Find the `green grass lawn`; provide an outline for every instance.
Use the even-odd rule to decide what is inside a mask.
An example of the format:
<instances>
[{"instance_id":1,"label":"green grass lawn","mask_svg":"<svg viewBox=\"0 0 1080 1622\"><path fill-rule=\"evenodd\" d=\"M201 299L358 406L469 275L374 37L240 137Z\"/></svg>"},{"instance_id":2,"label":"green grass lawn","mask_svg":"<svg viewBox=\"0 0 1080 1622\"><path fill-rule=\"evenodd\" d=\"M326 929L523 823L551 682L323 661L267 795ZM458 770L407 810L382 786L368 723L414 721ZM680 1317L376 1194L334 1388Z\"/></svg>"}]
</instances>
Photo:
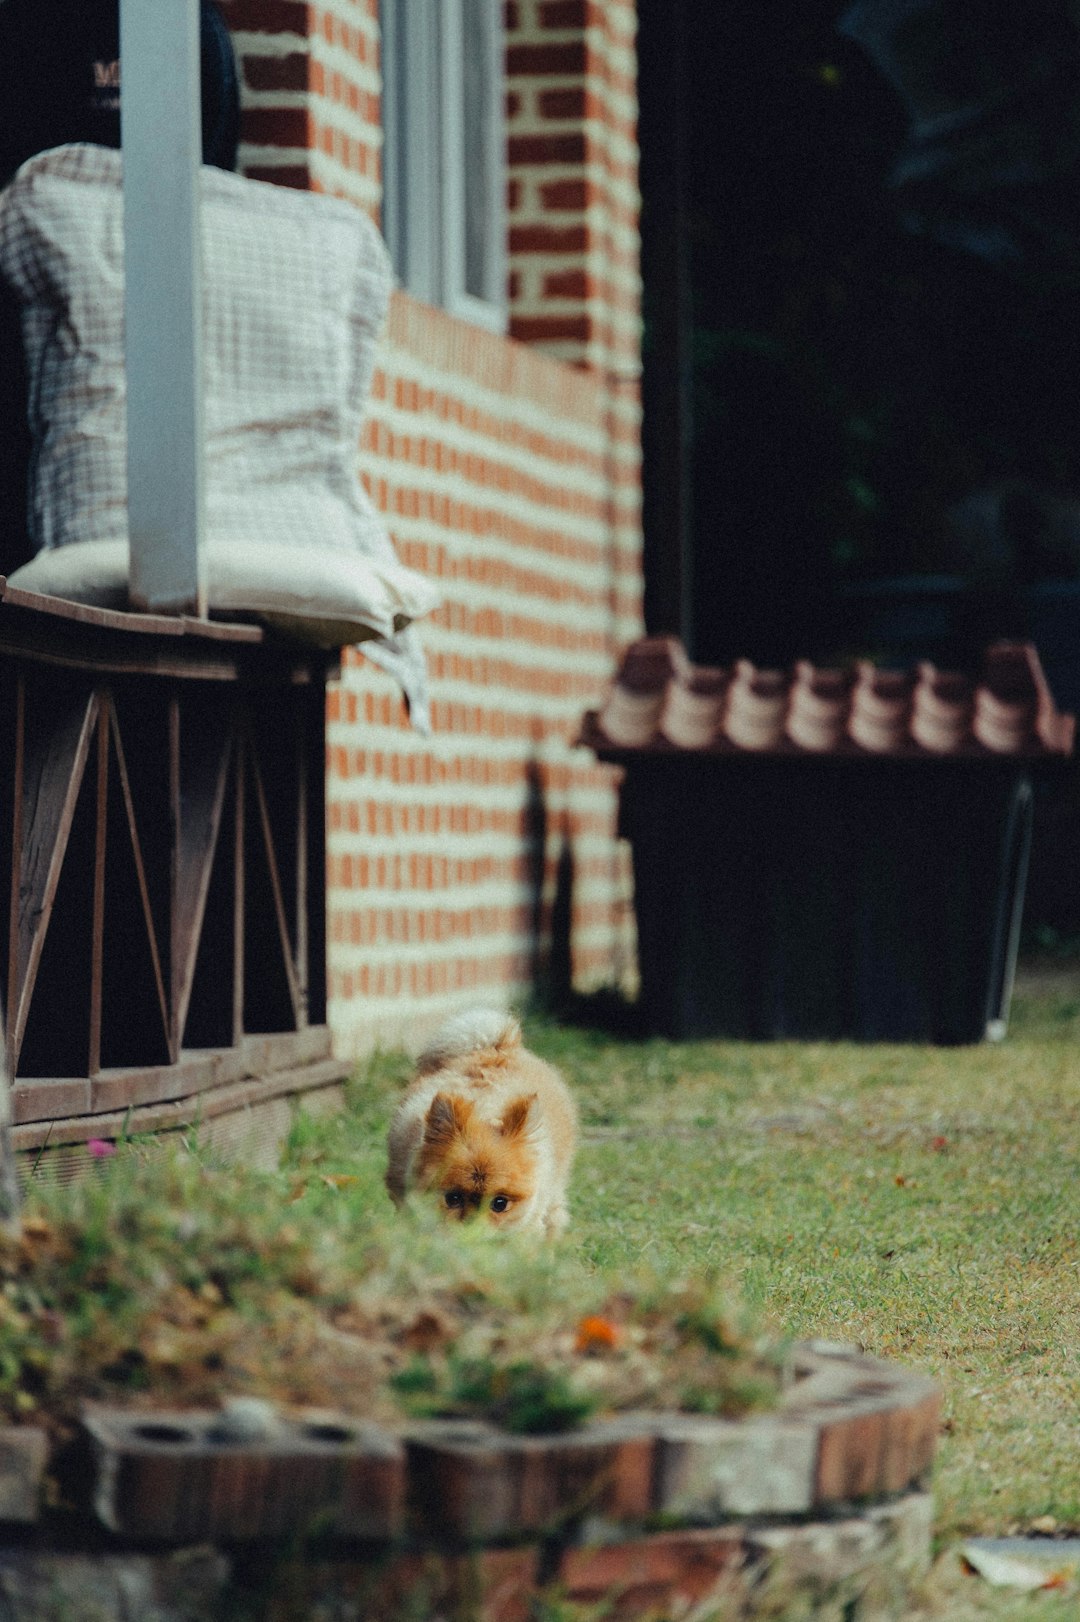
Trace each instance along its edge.
<instances>
[{"instance_id":1,"label":"green grass lawn","mask_svg":"<svg viewBox=\"0 0 1080 1622\"><path fill-rule=\"evenodd\" d=\"M847 1340L935 1375L945 1391L945 1421L934 1486L941 1560L919 1618L1077 1621L1078 1597L1000 1597L959 1571L955 1549L965 1535L1052 1530L1080 1535L1080 970L1074 992L1019 993L1005 1043L968 1049L636 1041L538 1016L525 1021L530 1045L561 1066L579 1100L584 1134L572 1190L570 1231L529 1285L548 1313L565 1290L568 1316L598 1310L588 1293L644 1270L671 1285L709 1273L727 1281L778 1334ZM55 1401L72 1401L96 1356L101 1378L197 1400L236 1371L258 1384L260 1356L279 1371L289 1362L277 1337L283 1324L319 1379L319 1360L370 1339L373 1312L349 1294L367 1270L382 1267L382 1302L429 1288L430 1268L455 1270L437 1243L413 1274L410 1246L430 1244L393 1216L383 1188L386 1126L409 1065L403 1054L384 1054L359 1067L343 1117L298 1118L279 1173L215 1172L193 1160L164 1176L139 1149L73 1193L38 1182L28 1202L34 1273L23 1251L8 1261L3 1307L26 1352L0 1365L0 1394L15 1411L36 1368L46 1412L56 1363ZM528 1270L511 1267L494 1287L505 1311ZM328 1342L300 1310L306 1300L335 1325Z\"/></svg>"},{"instance_id":2,"label":"green grass lawn","mask_svg":"<svg viewBox=\"0 0 1080 1622\"><path fill-rule=\"evenodd\" d=\"M577 1089L585 1131L573 1198L573 1241L593 1263L618 1266L646 1257L663 1271L715 1267L738 1282L748 1302L793 1334L856 1341L873 1353L903 1359L942 1381L946 1417L935 1482L941 1534L1025 1530L1045 1516L1080 1533L1080 974L1076 997L1018 998L1010 1035L1001 1045L962 1049L711 1043L617 1043L596 1034L535 1024L529 1032L536 1048L562 1065Z\"/></svg>"},{"instance_id":3,"label":"green grass lawn","mask_svg":"<svg viewBox=\"0 0 1080 1622\"><path fill-rule=\"evenodd\" d=\"M1055 1530L1080 1535L1080 971L1074 992L1018 993L1006 1041L976 1048L636 1041L536 1017L526 1022L530 1044L564 1069L579 1099L584 1131L574 1183L567 1256L616 1273L644 1261L668 1276L718 1269L782 1332L856 1341L873 1353L902 1360L941 1380L946 1415L934 1483L939 1547L952 1552L964 1535ZM348 1140L303 1128L293 1148L294 1164L350 1165L372 1189L382 1172L382 1137L404 1061L389 1055L371 1064L358 1084ZM920 1617L1077 1620L1080 1599L1000 1594L959 1573L956 1553L943 1554Z\"/></svg>"},{"instance_id":4,"label":"green grass lawn","mask_svg":"<svg viewBox=\"0 0 1080 1622\"><path fill-rule=\"evenodd\" d=\"M946 1416L935 1486L941 1535L1022 1531L1048 1516L1080 1535L1080 974L1076 996L1017 997L1009 1037L999 1045L960 1049L840 1045L639 1042L537 1019L526 1022L530 1044L562 1067L578 1097L584 1127L565 1248L591 1265L618 1270L645 1261L666 1274L718 1269L783 1331L858 1342L873 1353L902 1359L942 1381ZM406 1061L391 1054L370 1064L357 1085L347 1130L316 1124L299 1131L291 1166L354 1172L361 1180L353 1199L381 1198L385 1127Z\"/></svg>"}]
</instances>

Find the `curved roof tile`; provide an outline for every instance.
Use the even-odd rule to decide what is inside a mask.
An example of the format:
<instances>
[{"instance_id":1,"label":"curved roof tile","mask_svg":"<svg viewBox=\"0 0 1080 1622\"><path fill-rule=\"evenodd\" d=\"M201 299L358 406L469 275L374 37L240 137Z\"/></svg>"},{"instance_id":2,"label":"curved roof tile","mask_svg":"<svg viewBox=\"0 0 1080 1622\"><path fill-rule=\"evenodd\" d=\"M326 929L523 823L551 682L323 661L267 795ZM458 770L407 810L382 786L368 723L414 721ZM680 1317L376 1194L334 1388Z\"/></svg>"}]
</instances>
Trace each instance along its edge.
<instances>
[{"instance_id":1,"label":"curved roof tile","mask_svg":"<svg viewBox=\"0 0 1080 1622\"><path fill-rule=\"evenodd\" d=\"M742 658L729 668L693 665L675 637L646 637L628 647L601 707L585 715L581 740L602 755L618 756L646 752L781 753L924 757L1070 755L1074 745L1075 717L1057 710L1033 644L1002 642L988 647L978 676L939 669L926 661L906 670L877 667L865 660L846 668L827 668L801 660L790 670L766 669Z\"/></svg>"}]
</instances>

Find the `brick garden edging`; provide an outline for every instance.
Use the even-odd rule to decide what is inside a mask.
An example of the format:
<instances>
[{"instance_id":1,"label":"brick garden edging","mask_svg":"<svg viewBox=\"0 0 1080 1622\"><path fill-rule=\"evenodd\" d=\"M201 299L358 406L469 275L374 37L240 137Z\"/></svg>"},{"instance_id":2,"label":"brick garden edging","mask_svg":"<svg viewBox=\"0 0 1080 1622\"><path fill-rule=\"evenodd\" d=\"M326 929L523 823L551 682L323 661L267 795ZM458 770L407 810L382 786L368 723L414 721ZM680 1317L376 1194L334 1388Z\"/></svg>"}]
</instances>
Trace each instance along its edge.
<instances>
[{"instance_id":1,"label":"brick garden edging","mask_svg":"<svg viewBox=\"0 0 1080 1622\"><path fill-rule=\"evenodd\" d=\"M85 1530L95 1549L96 1583L149 1583L147 1619L179 1617L160 1596L195 1545L203 1548L202 1576L223 1593L258 1561L263 1569L290 1546L311 1585L368 1596L357 1616L387 1616L422 1588L432 1605L493 1622L527 1617L530 1595L548 1582L582 1602L619 1595L613 1615L627 1619L743 1585L747 1606L765 1578L825 1596L845 1593L846 1616L858 1618L863 1595L876 1594L874 1616L901 1615L902 1590L929 1554L930 1503L921 1487L933 1459L942 1398L932 1381L850 1348L817 1341L794 1348L791 1384L776 1410L736 1422L669 1412L625 1414L566 1435L518 1438L479 1422L445 1421L406 1426L400 1435L345 1415L263 1416L93 1408L83 1420L88 1467L78 1473ZM51 1516L41 1521L20 1551L0 1548L0 1597L15 1618L42 1614L17 1608L49 1569L59 1587L89 1556L52 1549ZM47 1459L43 1433L27 1427L0 1433L0 1515L12 1522L34 1522Z\"/></svg>"}]
</instances>

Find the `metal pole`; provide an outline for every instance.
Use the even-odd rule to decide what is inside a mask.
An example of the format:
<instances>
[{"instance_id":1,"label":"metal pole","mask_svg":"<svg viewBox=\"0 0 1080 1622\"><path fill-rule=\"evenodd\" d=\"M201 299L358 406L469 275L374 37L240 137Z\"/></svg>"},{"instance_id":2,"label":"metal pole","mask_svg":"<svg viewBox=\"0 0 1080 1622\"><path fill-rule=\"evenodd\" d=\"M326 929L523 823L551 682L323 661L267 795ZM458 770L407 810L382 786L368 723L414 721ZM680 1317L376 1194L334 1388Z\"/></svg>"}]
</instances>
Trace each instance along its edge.
<instances>
[{"instance_id":1,"label":"metal pole","mask_svg":"<svg viewBox=\"0 0 1080 1622\"><path fill-rule=\"evenodd\" d=\"M199 2L192 0L121 0L121 115L124 185L128 494L131 599L136 606L157 611L194 612L204 617L206 609L201 553L204 505L201 342L201 244L199 226L199 183L201 159Z\"/></svg>"}]
</instances>

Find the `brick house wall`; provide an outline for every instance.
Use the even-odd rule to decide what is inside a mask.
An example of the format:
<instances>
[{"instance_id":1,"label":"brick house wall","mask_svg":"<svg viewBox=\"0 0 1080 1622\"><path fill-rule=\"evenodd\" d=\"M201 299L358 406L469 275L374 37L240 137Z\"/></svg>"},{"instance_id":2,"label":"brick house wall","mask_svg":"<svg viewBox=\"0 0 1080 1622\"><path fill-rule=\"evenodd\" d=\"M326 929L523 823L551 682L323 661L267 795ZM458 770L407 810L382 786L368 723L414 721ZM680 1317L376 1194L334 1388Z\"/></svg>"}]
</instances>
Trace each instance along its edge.
<instances>
[{"instance_id":1,"label":"brick house wall","mask_svg":"<svg viewBox=\"0 0 1080 1622\"><path fill-rule=\"evenodd\" d=\"M403 561L440 581L446 598L421 631L431 670L433 736L411 731L395 684L352 649L328 698L328 916L330 1017L339 1051L358 1052L378 1041L414 1041L454 1007L480 997L502 1003L525 994L552 953L552 916L569 922L569 974L581 990L632 978L633 941L628 852L616 836L615 777L574 744L580 714L604 688L620 648L641 631L639 316L633 0L510 0L506 8L509 187L510 337L495 336L395 292L360 455L361 475L386 518ZM344 195L379 218L381 149L378 0L223 0L242 74L241 169L252 177Z\"/></svg>"}]
</instances>

